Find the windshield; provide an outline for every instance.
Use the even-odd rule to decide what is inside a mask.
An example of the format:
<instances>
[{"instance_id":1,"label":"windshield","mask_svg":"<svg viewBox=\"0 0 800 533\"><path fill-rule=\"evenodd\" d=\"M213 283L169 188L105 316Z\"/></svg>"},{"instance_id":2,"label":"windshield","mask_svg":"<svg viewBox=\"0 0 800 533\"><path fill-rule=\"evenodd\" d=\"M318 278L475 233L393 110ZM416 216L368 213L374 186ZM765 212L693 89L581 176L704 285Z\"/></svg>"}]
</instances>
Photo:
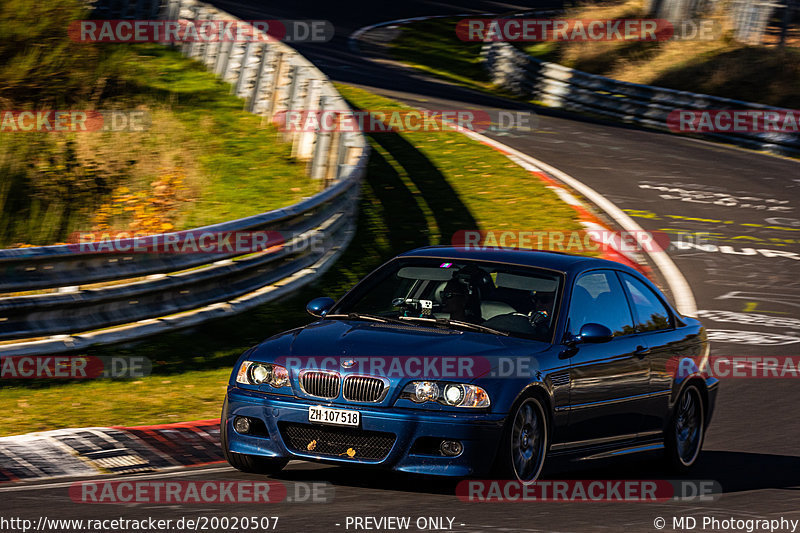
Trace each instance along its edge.
<instances>
[{"instance_id":1,"label":"windshield","mask_svg":"<svg viewBox=\"0 0 800 533\"><path fill-rule=\"evenodd\" d=\"M402 320L410 324L428 325L437 324L455 329L467 329L489 333L495 332L550 342L556 320L557 304L561 291L561 274L534 268L475 261L452 261L444 259L416 258L402 258L389 263L357 285L327 316L333 318Z\"/></svg>"}]
</instances>

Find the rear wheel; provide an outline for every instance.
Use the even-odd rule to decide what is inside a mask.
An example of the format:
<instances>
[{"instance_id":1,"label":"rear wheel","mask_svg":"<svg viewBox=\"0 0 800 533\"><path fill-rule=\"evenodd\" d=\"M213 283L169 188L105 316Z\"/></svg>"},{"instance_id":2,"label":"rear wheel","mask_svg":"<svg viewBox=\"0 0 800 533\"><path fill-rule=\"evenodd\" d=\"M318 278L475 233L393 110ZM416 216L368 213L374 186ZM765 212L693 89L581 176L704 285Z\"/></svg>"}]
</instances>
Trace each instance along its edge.
<instances>
[{"instance_id":1,"label":"rear wheel","mask_svg":"<svg viewBox=\"0 0 800 533\"><path fill-rule=\"evenodd\" d=\"M518 480L526 485L535 482L541 472L544 463L547 447L547 417L540 401L533 397L527 397L515 407L506 422L497 459L496 472L504 479Z\"/></svg>"},{"instance_id":2,"label":"rear wheel","mask_svg":"<svg viewBox=\"0 0 800 533\"><path fill-rule=\"evenodd\" d=\"M697 386L692 384L687 386L682 392L675 406L665 438L666 459L671 466L680 471L687 470L696 463L701 451L704 438L705 426L705 416L702 396Z\"/></svg>"},{"instance_id":3,"label":"rear wheel","mask_svg":"<svg viewBox=\"0 0 800 533\"><path fill-rule=\"evenodd\" d=\"M288 459L257 456L231 452L228 447L227 428L228 403L226 398L223 404L222 413L220 423L220 439L223 455L230 465L239 470L244 472L262 474L274 474L279 472L288 464Z\"/></svg>"}]
</instances>

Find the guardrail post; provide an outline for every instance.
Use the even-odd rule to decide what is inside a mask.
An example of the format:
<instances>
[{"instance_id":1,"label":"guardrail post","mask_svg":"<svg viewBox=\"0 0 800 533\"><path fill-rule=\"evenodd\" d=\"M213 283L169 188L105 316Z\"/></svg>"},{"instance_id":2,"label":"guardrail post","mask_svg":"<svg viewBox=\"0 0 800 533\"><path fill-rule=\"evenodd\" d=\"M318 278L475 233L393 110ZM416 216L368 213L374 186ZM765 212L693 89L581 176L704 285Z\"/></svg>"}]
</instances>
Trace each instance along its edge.
<instances>
[{"instance_id":1,"label":"guardrail post","mask_svg":"<svg viewBox=\"0 0 800 533\"><path fill-rule=\"evenodd\" d=\"M195 57L196 42L187 42L189 43L184 43L181 50L184 55L191 58ZM192 17L189 23L195 24L199 20L202 9L199 5L195 5L191 7Z\"/></svg>"},{"instance_id":2,"label":"guardrail post","mask_svg":"<svg viewBox=\"0 0 800 533\"><path fill-rule=\"evenodd\" d=\"M243 98L245 97L244 92L244 88L247 83L247 79L250 74L252 69L250 65L255 47L254 43L252 41L248 41L245 46L244 52L241 60L241 64L239 70L233 90L233 94L238 97Z\"/></svg>"},{"instance_id":3,"label":"guardrail post","mask_svg":"<svg viewBox=\"0 0 800 533\"><path fill-rule=\"evenodd\" d=\"M233 42L229 40L225 40L219 43L218 52L214 68L214 73L218 76L223 76L227 69L231 50L233 46Z\"/></svg>"},{"instance_id":4,"label":"guardrail post","mask_svg":"<svg viewBox=\"0 0 800 533\"><path fill-rule=\"evenodd\" d=\"M242 62L243 60L246 47L239 42L233 42L229 52L227 64L223 70L221 76L224 81L231 83L231 92L235 95L236 83L238 80L238 73L242 70L243 66Z\"/></svg>"},{"instance_id":5,"label":"guardrail post","mask_svg":"<svg viewBox=\"0 0 800 533\"><path fill-rule=\"evenodd\" d=\"M174 4L171 3L171 9L174 9L174 11L171 11L168 18L171 20L179 20L180 18L182 4L182 0L174 0Z\"/></svg>"},{"instance_id":6,"label":"guardrail post","mask_svg":"<svg viewBox=\"0 0 800 533\"><path fill-rule=\"evenodd\" d=\"M310 177L314 180L324 179L325 175L325 167L327 152L330 141L330 133L323 128L319 128L315 137L314 147L310 167ZM323 113L325 112L329 98L323 95L320 99L319 109Z\"/></svg>"},{"instance_id":7,"label":"guardrail post","mask_svg":"<svg viewBox=\"0 0 800 533\"><path fill-rule=\"evenodd\" d=\"M273 54L267 43L260 46L260 57L257 63L255 77L252 90L249 99L249 111L252 113L259 113L261 105L259 106L262 87L265 83L266 73L270 65L270 59Z\"/></svg>"},{"instance_id":8,"label":"guardrail post","mask_svg":"<svg viewBox=\"0 0 800 533\"><path fill-rule=\"evenodd\" d=\"M350 137L354 133L350 132L341 132L338 141L338 148L336 152L336 165L334 177L334 181L337 181L345 174L347 154L349 149L348 145ZM337 122L337 126L341 127L342 119L344 117L338 117Z\"/></svg>"},{"instance_id":9,"label":"guardrail post","mask_svg":"<svg viewBox=\"0 0 800 533\"><path fill-rule=\"evenodd\" d=\"M293 151L293 155L302 160L307 160L312 156L315 138L318 133L315 131L306 131L304 127L301 127L296 139L296 142ZM306 113L317 113L320 104L321 80L315 79L310 79L306 85L305 101L302 105L304 113L303 118L300 122L306 122Z\"/></svg>"},{"instance_id":10,"label":"guardrail post","mask_svg":"<svg viewBox=\"0 0 800 533\"><path fill-rule=\"evenodd\" d=\"M299 111L303 111L300 104L302 97L303 80L301 78L301 71L302 67L298 65L292 65L290 69L290 82L286 102L286 110L287 114L285 118L288 118L288 113ZM288 128L283 130L283 138L284 142L291 141L292 147L292 152L296 157L296 140L299 133Z\"/></svg>"},{"instance_id":11,"label":"guardrail post","mask_svg":"<svg viewBox=\"0 0 800 533\"><path fill-rule=\"evenodd\" d=\"M278 52L270 83L266 109L263 111L268 120L272 120L273 116L280 108L281 89L284 85L282 82L286 76L287 68L289 61L285 52Z\"/></svg>"},{"instance_id":12,"label":"guardrail post","mask_svg":"<svg viewBox=\"0 0 800 533\"><path fill-rule=\"evenodd\" d=\"M217 57L220 44L217 39L207 39L204 44L204 51L202 61L209 70L213 70L214 65ZM214 17L212 12L209 12L205 21L214 21ZM202 26L202 24L198 24L198 26Z\"/></svg>"},{"instance_id":13,"label":"guardrail post","mask_svg":"<svg viewBox=\"0 0 800 533\"><path fill-rule=\"evenodd\" d=\"M208 51L208 41L198 39L198 42L192 45L192 55L189 57L205 62L205 58ZM196 25L195 28L199 28L206 19L206 10L202 10L197 13L197 18L189 23Z\"/></svg>"},{"instance_id":14,"label":"guardrail post","mask_svg":"<svg viewBox=\"0 0 800 533\"><path fill-rule=\"evenodd\" d=\"M327 152L326 172L324 178L325 187L336 181L339 175L339 164L341 153L342 138L341 125L341 115L339 111L335 109L335 114L333 120L333 130L330 134L329 146Z\"/></svg>"},{"instance_id":15,"label":"guardrail post","mask_svg":"<svg viewBox=\"0 0 800 533\"><path fill-rule=\"evenodd\" d=\"M162 4L161 9L156 17L157 19L168 20L174 20L175 5L176 1L174 0L166 0L166 2Z\"/></svg>"}]
</instances>

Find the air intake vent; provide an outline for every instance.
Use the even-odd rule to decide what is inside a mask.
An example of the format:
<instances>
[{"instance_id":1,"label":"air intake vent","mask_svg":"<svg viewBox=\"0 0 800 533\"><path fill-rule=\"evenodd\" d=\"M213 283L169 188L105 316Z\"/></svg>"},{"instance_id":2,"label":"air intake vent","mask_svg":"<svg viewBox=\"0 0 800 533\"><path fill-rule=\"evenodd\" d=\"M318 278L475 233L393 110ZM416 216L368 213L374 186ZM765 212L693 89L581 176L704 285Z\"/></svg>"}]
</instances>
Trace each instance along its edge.
<instances>
[{"instance_id":1,"label":"air intake vent","mask_svg":"<svg viewBox=\"0 0 800 533\"><path fill-rule=\"evenodd\" d=\"M563 386L569 384L570 379L569 370L554 373L549 376L552 382L553 386Z\"/></svg>"},{"instance_id":2,"label":"air intake vent","mask_svg":"<svg viewBox=\"0 0 800 533\"><path fill-rule=\"evenodd\" d=\"M378 461L382 460L389 454L396 439L396 434L361 430L352 428L324 427L293 423L280 423L279 427L285 444L292 450L305 454L310 454L334 457L340 459L357 461L361 460ZM311 442L315 443L313 450L308 447Z\"/></svg>"},{"instance_id":3,"label":"air intake vent","mask_svg":"<svg viewBox=\"0 0 800 533\"><path fill-rule=\"evenodd\" d=\"M381 378L365 376L347 376L344 381L343 391L343 395L346 400L358 402L380 402L384 397L385 393L388 388L388 383Z\"/></svg>"},{"instance_id":4,"label":"air intake vent","mask_svg":"<svg viewBox=\"0 0 800 533\"><path fill-rule=\"evenodd\" d=\"M302 390L309 395L327 399L333 399L338 397L340 387L341 379L338 373L334 372L314 371L303 371L300 375L300 382Z\"/></svg>"}]
</instances>

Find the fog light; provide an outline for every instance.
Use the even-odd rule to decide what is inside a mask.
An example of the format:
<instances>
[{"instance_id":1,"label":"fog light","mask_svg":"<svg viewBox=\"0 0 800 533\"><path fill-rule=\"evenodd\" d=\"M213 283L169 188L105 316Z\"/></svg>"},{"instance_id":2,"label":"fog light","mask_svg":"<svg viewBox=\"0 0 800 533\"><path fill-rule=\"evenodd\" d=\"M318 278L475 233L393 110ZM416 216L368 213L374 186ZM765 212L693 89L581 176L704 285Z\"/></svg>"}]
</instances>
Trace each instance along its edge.
<instances>
[{"instance_id":1,"label":"fog light","mask_svg":"<svg viewBox=\"0 0 800 533\"><path fill-rule=\"evenodd\" d=\"M458 441L447 440L443 440L440 445L440 451L443 455L452 457L460 455L462 452L463 448L462 444Z\"/></svg>"},{"instance_id":2,"label":"fog light","mask_svg":"<svg viewBox=\"0 0 800 533\"><path fill-rule=\"evenodd\" d=\"M239 433L245 434L249 432L251 427L250 420L246 417L236 417L234 421L234 429Z\"/></svg>"}]
</instances>

